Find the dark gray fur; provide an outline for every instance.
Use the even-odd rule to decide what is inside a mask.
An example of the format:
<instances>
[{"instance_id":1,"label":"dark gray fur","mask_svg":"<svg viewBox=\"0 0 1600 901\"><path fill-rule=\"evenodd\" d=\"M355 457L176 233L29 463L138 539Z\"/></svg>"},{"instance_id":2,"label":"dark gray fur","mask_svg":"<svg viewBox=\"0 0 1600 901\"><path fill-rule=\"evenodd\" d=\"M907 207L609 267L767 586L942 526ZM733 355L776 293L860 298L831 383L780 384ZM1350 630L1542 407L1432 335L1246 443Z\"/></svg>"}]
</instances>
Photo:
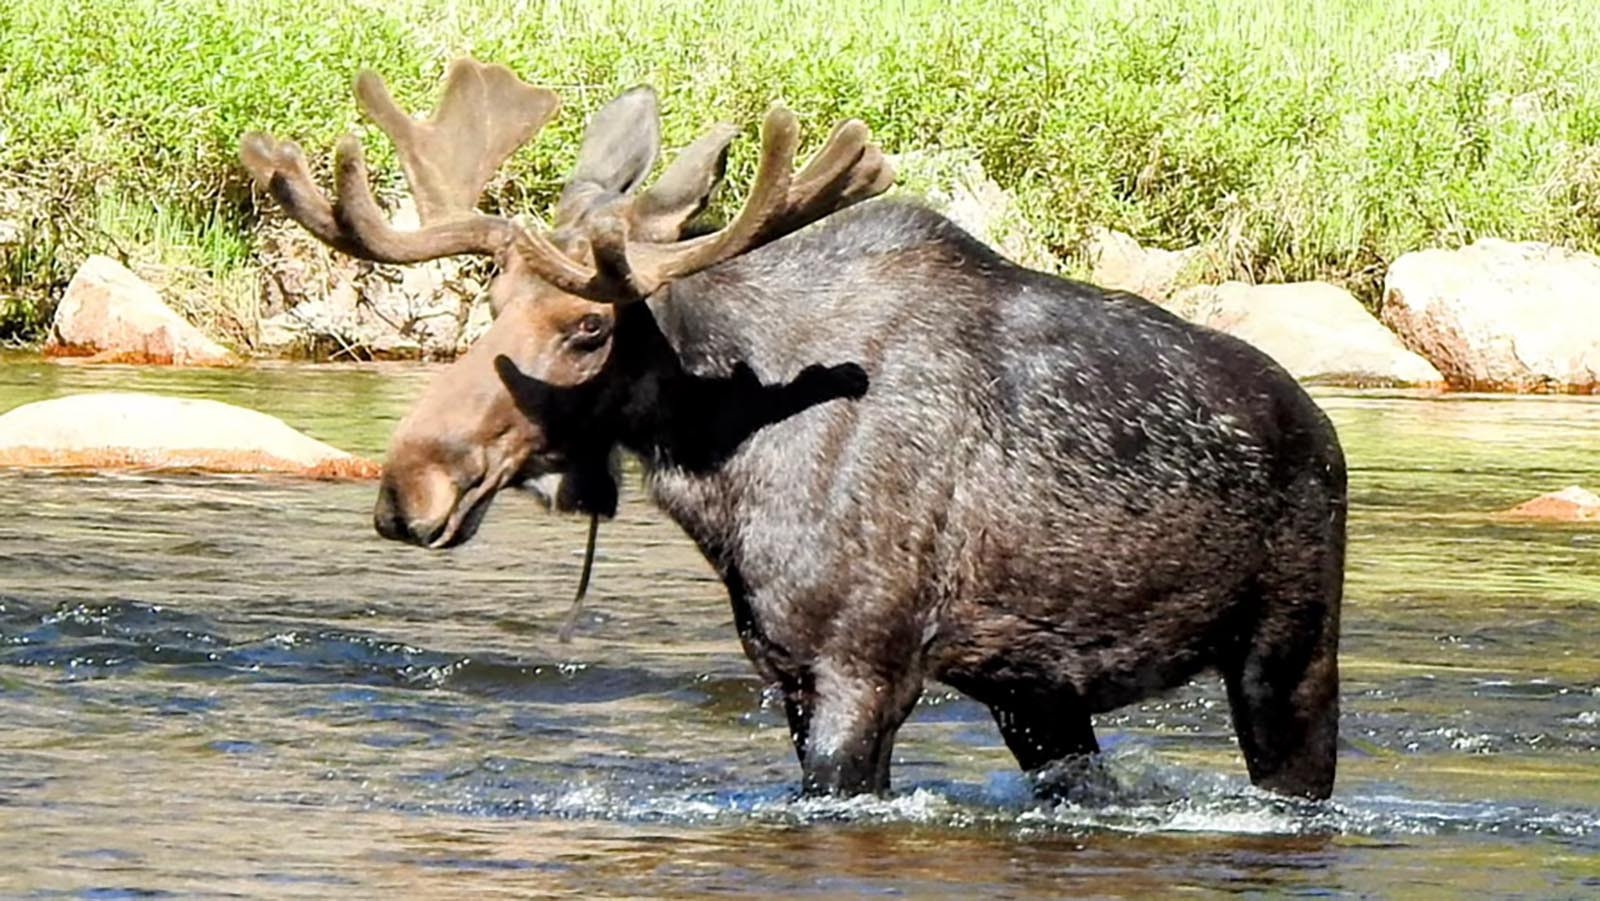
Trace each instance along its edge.
<instances>
[{"instance_id":1,"label":"dark gray fur","mask_svg":"<svg viewBox=\"0 0 1600 901\"><path fill-rule=\"evenodd\" d=\"M1346 469L1333 427L1295 381L1262 353L1233 338L1186 322L1139 298L1026 270L1004 260L932 211L880 200L839 213L811 229L677 283L647 303L622 310L608 367L578 405L543 406L551 436L566 436L577 469L621 446L644 459L650 495L695 541L728 585L741 642L762 676L783 692L808 792L886 791L892 740L930 678L942 681L989 706L1024 770L1097 750L1089 717L1178 686L1209 667L1222 672L1251 780L1286 794L1326 798L1333 785L1338 702L1336 658L1345 533ZM727 417L704 387L749 368L760 383L781 385L820 371L865 370L868 387L796 409L705 452ZM720 406L749 401L725 391Z\"/></svg>"}]
</instances>

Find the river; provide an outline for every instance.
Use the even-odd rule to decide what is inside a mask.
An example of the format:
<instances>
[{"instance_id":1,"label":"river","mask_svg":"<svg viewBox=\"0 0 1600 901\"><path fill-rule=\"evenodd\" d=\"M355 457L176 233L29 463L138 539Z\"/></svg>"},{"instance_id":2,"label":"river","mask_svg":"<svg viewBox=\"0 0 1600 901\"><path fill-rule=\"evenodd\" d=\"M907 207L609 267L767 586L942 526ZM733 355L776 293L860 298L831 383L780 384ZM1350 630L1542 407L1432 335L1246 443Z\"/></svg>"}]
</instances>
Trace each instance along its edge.
<instances>
[{"instance_id":1,"label":"river","mask_svg":"<svg viewBox=\"0 0 1600 901\"><path fill-rule=\"evenodd\" d=\"M1572 482L1600 489L1600 400L1319 391L1352 462L1352 512L1343 640L1343 744L1337 793L1328 804L1289 803L1251 790L1234 747L1218 678L1095 720L1105 751L1081 794L1059 805L1033 802L983 708L933 685L896 744L894 796L841 802L794 801L798 775L781 716L738 649L723 588L684 536L629 487L617 521L602 525L593 589L571 644L556 641L578 577L585 524L545 513L524 496L502 497L476 540L451 552L426 552L379 539L370 526L373 485L195 475L0 473L0 894L9 897L862 897L1032 898L1226 894L1576 896L1600 895L1600 528L1503 523L1486 514ZM194 372L42 364L13 357L0 366L0 407L86 390L151 390L226 400L272 413L321 439L373 456L428 374L423 369L294 367Z\"/></svg>"}]
</instances>

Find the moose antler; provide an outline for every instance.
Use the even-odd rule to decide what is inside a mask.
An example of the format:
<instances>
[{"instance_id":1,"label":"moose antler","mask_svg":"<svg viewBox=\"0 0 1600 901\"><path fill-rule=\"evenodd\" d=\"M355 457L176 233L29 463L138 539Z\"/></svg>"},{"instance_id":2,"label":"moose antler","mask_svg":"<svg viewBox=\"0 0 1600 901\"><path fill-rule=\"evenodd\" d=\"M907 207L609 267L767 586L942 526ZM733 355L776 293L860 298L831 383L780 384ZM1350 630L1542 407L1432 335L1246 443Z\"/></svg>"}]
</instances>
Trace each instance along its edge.
<instances>
[{"instance_id":1,"label":"moose antler","mask_svg":"<svg viewBox=\"0 0 1600 901\"><path fill-rule=\"evenodd\" d=\"M330 203L313 181L300 146L256 132L242 140L241 159L256 180L293 218L323 242L351 255L382 262L410 263L459 254L495 255L513 247L534 274L563 292L618 305L644 299L665 284L775 240L837 210L885 191L895 175L860 121L842 122L803 171L792 173L799 131L793 113L774 105L763 123L761 159L749 199L731 223L716 233L684 241L665 241L698 206L669 213L652 207L652 194L599 192L578 223L562 231L561 247L546 234L525 229L507 218L483 214L476 209L478 197L499 166L553 116L560 102L552 92L525 84L504 67L462 59L451 64L438 110L427 120L413 120L399 108L376 73L362 72L355 81L360 108L392 139L416 201L421 228L397 230L386 219L372 193L360 144L353 135L340 140L335 152L335 201ZM721 125L686 151L693 164L666 173L662 182L675 197L719 166L733 131Z\"/></svg>"},{"instance_id":2,"label":"moose antler","mask_svg":"<svg viewBox=\"0 0 1600 901\"><path fill-rule=\"evenodd\" d=\"M864 124L853 119L837 126L821 150L797 176L792 172L799 130L793 113L775 104L763 122L761 158L749 198L734 220L719 232L686 241L663 243L630 240L634 198L624 197L605 210L589 215L585 234L593 252L594 267L577 266L544 236L522 231L516 238L517 251L539 276L570 293L600 301L626 303L649 296L662 285L764 245L847 206L885 191L895 175L878 146L869 143L870 133Z\"/></svg>"},{"instance_id":3,"label":"moose antler","mask_svg":"<svg viewBox=\"0 0 1600 901\"><path fill-rule=\"evenodd\" d=\"M356 79L356 94L363 111L392 139L416 202L422 229L399 231L387 222L371 192L360 142L348 135L337 144L335 159L336 202L330 204L313 182L300 146L256 132L243 137L240 158L261 187L274 197L289 215L322 241L353 256L393 263L409 263L458 254L494 254L507 245L519 230L509 219L484 215L475 210L478 197L499 166L553 116L560 102L553 92L525 84L505 67L461 59L451 64L438 110L426 121L413 120L397 106L378 75L363 71Z\"/></svg>"}]
</instances>

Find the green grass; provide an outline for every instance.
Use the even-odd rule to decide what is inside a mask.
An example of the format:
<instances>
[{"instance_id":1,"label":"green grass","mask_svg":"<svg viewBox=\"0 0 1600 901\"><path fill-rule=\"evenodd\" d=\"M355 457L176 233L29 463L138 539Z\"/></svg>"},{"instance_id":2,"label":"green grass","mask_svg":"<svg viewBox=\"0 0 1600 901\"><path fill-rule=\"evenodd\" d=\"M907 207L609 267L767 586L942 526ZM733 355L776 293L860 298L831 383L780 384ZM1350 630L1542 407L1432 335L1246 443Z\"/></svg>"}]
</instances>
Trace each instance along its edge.
<instances>
[{"instance_id":1,"label":"green grass","mask_svg":"<svg viewBox=\"0 0 1600 901\"><path fill-rule=\"evenodd\" d=\"M1226 274L1261 279L1332 278L1372 299L1386 263L1407 250L1494 235L1600 248L1600 21L1587 0L1240 0L927 0L768 2L725 0L399 0L101 0L85 4L14 0L0 8L0 217L17 220L30 240L0 251L0 295L16 295L0 334L37 327L37 309L87 253L117 249L137 259L174 260L225 279L248 267L253 200L235 158L238 135L258 127L296 138L319 156L358 122L348 85L357 68L377 68L410 109L428 106L446 61L462 52L505 64L563 94L565 111L491 189L490 206L543 210L571 159L584 115L628 85L650 81L663 93L667 145L682 145L717 118L752 125L773 98L792 105L817 137L839 116L865 118L890 152L936 148L976 155L992 177L1015 193L1027 218L1054 251L1071 259L1091 225L1111 226L1163 247L1216 242ZM752 174L748 143L731 171L736 193ZM391 160L380 136L366 138L377 166Z\"/></svg>"}]
</instances>

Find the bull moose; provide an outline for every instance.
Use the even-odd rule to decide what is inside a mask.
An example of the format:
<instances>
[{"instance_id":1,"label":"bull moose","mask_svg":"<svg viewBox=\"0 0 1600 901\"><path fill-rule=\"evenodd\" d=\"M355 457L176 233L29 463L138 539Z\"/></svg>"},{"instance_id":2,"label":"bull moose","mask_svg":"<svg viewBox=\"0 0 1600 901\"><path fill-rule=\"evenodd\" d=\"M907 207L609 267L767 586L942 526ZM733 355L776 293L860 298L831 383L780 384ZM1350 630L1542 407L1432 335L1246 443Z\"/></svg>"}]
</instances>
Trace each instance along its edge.
<instances>
[{"instance_id":1,"label":"bull moose","mask_svg":"<svg viewBox=\"0 0 1600 901\"><path fill-rule=\"evenodd\" d=\"M1334 785L1338 708L1337 652L1346 518L1346 470L1334 428L1298 384L1268 357L1234 338L1189 323L1140 298L1029 270L1010 263L936 212L880 198L894 176L861 122L842 123L797 174L795 117L775 106L763 122L758 168L747 202L723 229L698 233L693 225L721 178L735 129L720 125L677 155L652 185L641 187L660 152L656 97L647 87L627 91L593 116L548 230L476 210L479 195L502 163L555 113L557 98L503 68L460 59L450 67L439 109L425 121L406 116L372 72L357 77L359 105L392 139L418 205L420 228L396 230L374 201L357 139L339 143L332 204L314 184L300 148L252 133L241 155L262 188L315 237L353 256L399 264L470 253L494 258L493 327L430 385L393 435L374 516L382 535L437 549L468 540L498 490L541 481L558 510L614 514L618 451L640 459L650 497L687 532L726 583L742 648L783 701L807 793L887 792L893 738L931 678L986 704L1019 765L1029 773L1098 749L1090 717L1176 687L1208 668L1221 671L1250 780L1279 793L1323 799Z\"/></svg>"}]
</instances>

